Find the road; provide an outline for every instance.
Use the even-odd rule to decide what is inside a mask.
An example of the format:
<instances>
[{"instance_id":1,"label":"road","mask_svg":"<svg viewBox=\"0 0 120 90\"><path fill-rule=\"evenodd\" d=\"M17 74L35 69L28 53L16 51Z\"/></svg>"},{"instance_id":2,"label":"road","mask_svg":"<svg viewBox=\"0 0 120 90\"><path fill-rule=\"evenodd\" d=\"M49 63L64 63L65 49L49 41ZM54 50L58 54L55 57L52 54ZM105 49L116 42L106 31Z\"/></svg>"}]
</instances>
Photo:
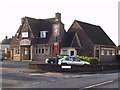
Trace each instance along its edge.
<instances>
[{"instance_id":1,"label":"road","mask_svg":"<svg viewBox=\"0 0 120 90\"><path fill-rule=\"evenodd\" d=\"M118 76L118 72L110 73L112 72L106 73L107 72L98 73L79 73L62 73L44 72L34 72L28 69L28 63L30 62L20 62L6 61L2 61L4 62L0 62L1 66L2 74L0 74L1 77L2 75L2 82L0 82L2 84L2 88L76 88L80 89L95 88L118 88L119 85L118 84L119 77Z\"/></svg>"}]
</instances>

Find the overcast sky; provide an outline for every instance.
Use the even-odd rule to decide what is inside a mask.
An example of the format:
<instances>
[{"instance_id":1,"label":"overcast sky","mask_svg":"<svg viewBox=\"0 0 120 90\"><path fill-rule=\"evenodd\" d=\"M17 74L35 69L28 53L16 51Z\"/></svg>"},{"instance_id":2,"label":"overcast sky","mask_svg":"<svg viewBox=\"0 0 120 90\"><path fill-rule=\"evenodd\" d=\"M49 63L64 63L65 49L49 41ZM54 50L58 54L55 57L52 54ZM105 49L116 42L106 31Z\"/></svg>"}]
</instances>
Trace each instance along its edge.
<instances>
[{"instance_id":1,"label":"overcast sky","mask_svg":"<svg viewBox=\"0 0 120 90\"><path fill-rule=\"evenodd\" d=\"M55 17L55 13L58 12L60 12L61 13L62 21L65 25L65 27L66 31L67 31L75 19L80 21L90 23L92 24L101 26L102 28L113 41L117 46L118 44L118 1L120 0L0 0L0 42L6 35L9 37L10 37L14 36L18 29L21 23L21 18L25 16L31 17L33 18L42 19Z\"/></svg>"}]
</instances>

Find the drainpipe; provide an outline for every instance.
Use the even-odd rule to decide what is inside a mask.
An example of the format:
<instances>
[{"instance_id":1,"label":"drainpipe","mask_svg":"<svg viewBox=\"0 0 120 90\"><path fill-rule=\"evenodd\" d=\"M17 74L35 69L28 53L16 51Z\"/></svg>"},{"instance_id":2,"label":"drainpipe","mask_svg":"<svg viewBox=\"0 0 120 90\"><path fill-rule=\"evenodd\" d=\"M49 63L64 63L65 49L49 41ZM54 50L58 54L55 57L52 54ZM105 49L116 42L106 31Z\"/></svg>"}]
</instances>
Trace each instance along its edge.
<instances>
[{"instance_id":1,"label":"drainpipe","mask_svg":"<svg viewBox=\"0 0 120 90\"><path fill-rule=\"evenodd\" d=\"M96 45L94 45L94 57L96 57Z\"/></svg>"},{"instance_id":2,"label":"drainpipe","mask_svg":"<svg viewBox=\"0 0 120 90\"><path fill-rule=\"evenodd\" d=\"M31 57L31 62L33 59L33 45L31 45L30 49Z\"/></svg>"},{"instance_id":3,"label":"drainpipe","mask_svg":"<svg viewBox=\"0 0 120 90\"><path fill-rule=\"evenodd\" d=\"M99 45L99 60L100 62L101 54L101 47Z\"/></svg>"}]
</instances>

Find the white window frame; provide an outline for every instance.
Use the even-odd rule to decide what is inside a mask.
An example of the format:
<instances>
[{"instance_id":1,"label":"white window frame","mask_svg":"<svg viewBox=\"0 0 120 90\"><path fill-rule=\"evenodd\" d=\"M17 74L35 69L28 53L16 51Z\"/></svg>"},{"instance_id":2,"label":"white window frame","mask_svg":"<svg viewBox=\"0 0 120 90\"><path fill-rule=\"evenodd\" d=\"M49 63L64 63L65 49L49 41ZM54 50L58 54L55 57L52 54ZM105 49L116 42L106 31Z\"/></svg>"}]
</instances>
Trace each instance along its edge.
<instances>
[{"instance_id":1,"label":"white window frame","mask_svg":"<svg viewBox=\"0 0 120 90\"><path fill-rule=\"evenodd\" d=\"M22 38L28 38L28 32L22 32Z\"/></svg>"},{"instance_id":2,"label":"white window frame","mask_svg":"<svg viewBox=\"0 0 120 90\"><path fill-rule=\"evenodd\" d=\"M46 49L43 47L36 46L35 49L35 54L42 55L46 54L46 50L45 52ZM48 55L49 53L49 48L48 50ZM43 53L42 51L43 49Z\"/></svg>"},{"instance_id":3,"label":"white window frame","mask_svg":"<svg viewBox=\"0 0 120 90\"><path fill-rule=\"evenodd\" d=\"M112 55L115 55L115 50L112 50Z\"/></svg>"},{"instance_id":4,"label":"white window frame","mask_svg":"<svg viewBox=\"0 0 120 90\"><path fill-rule=\"evenodd\" d=\"M46 35L46 31L40 31L40 38L46 38L47 34Z\"/></svg>"},{"instance_id":5,"label":"white window frame","mask_svg":"<svg viewBox=\"0 0 120 90\"><path fill-rule=\"evenodd\" d=\"M64 55L68 55L68 50L62 50L62 52Z\"/></svg>"},{"instance_id":6,"label":"white window frame","mask_svg":"<svg viewBox=\"0 0 120 90\"><path fill-rule=\"evenodd\" d=\"M107 55L110 55L110 50L107 50Z\"/></svg>"},{"instance_id":7,"label":"white window frame","mask_svg":"<svg viewBox=\"0 0 120 90\"><path fill-rule=\"evenodd\" d=\"M118 55L120 55L120 50L118 50Z\"/></svg>"},{"instance_id":8,"label":"white window frame","mask_svg":"<svg viewBox=\"0 0 120 90\"><path fill-rule=\"evenodd\" d=\"M101 50L101 55L105 55L105 50Z\"/></svg>"},{"instance_id":9,"label":"white window frame","mask_svg":"<svg viewBox=\"0 0 120 90\"><path fill-rule=\"evenodd\" d=\"M24 54L27 55L28 53L28 48L24 48Z\"/></svg>"}]
</instances>

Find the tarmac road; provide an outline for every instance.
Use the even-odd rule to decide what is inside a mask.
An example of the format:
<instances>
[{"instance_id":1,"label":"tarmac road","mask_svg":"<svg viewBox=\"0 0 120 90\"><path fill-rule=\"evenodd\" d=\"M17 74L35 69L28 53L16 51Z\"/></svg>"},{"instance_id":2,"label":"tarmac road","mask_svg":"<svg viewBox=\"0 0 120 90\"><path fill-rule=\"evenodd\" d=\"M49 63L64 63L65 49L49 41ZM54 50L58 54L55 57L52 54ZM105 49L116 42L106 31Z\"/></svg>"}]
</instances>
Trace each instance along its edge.
<instances>
[{"instance_id":1,"label":"tarmac road","mask_svg":"<svg viewBox=\"0 0 120 90\"><path fill-rule=\"evenodd\" d=\"M93 88L118 88L118 81L119 79L118 72L107 73L103 72L99 73L66 73L62 73L44 72L33 72L33 71L28 69L28 65L26 65L30 62L20 62L6 61L2 61L4 62L0 62L2 64L1 71L2 69L2 74L1 72L0 76L2 76L2 82L0 82L2 86L2 88L76 88L80 89Z\"/></svg>"}]
</instances>

